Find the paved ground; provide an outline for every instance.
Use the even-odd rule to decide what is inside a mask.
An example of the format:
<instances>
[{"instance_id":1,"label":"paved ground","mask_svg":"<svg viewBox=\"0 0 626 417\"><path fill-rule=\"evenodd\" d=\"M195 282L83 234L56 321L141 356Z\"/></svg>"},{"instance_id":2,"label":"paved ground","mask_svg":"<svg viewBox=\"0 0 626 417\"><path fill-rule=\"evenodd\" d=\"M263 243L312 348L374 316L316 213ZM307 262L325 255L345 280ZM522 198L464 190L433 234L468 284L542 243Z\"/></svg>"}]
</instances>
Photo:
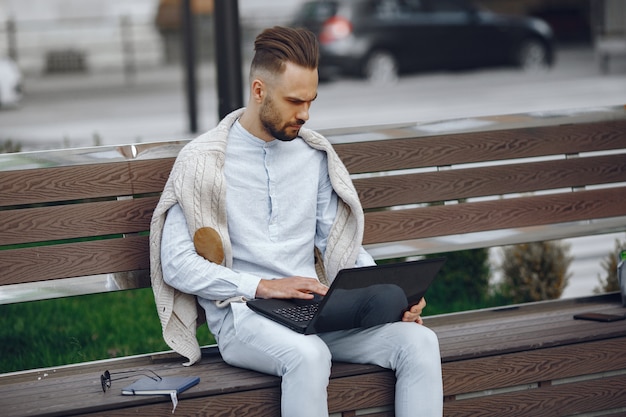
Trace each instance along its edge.
<instances>
[{"instance_id":1,"label":"paved ground","mask_svg":"<svg viewBox=\"0 0 626 417\"><path fill-rule=\"evenodd\" d=\"M414 75L402 78L398 84L390 87L377 87L360 80L346 80L320 85L318 100L313 104L309 126L318 129L348 126L427 121L475 116L626 104L626 60L614 64L614 72L607 76L600 74L593 51L588 48L569 48L560 52L556 67L548 73L525 74L518 71L501 69L464 72L445 72ZM0 111L0 142L11 139L22 144L24 150L168 140L193 137L188 128L184 90L183 71L176 66L141 70L132 81L119 72L102 72L84 75L63 75L28 77L25 81L25 97L19 109ZM207 130L217 123L218 117L214 67L204 63L198 70L199 131Z\"/></svg>"}]
</instances>

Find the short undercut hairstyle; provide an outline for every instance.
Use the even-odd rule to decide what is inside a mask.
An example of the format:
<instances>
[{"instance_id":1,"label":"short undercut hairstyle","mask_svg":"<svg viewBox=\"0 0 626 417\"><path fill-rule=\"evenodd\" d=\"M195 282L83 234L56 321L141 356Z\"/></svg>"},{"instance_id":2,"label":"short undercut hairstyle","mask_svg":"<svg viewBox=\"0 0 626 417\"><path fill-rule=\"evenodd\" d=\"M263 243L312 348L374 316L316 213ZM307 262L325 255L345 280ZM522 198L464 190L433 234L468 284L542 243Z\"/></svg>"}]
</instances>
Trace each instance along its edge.
<instances>
[{"instance_id":1,"label":"short undercut hairstyle","mask_svg":"<svg viewBox=\"0 0 626 417\"><path fill-rule=\"evenodd\" d=\"M255 53L251 65L251 75L258 71L264 71L274 74L282 74L285 69L285 64L289 62L308 69L317 69L319 60L319 44L314 34L306 29L275 26L276 27L266 29L261 33L257 37L254 44Z\"/></svg>"}]
</instances>

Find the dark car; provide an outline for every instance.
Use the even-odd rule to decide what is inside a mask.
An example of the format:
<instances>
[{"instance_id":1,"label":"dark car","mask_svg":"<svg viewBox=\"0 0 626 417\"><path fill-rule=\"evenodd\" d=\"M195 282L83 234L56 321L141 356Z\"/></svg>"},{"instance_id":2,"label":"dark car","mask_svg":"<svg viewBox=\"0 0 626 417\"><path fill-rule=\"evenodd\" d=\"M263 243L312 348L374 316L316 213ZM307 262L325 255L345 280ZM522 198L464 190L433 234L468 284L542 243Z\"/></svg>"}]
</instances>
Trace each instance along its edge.
<instances>
[{"instance_id":1,"label":"dark car","mask_svg":"<svg viewBox=\"0 0 626 417\"><path fill-rule=\"evenodd\" d=\"M320 0L304 3L291 24L295 27L305 27L317 34L320 42L320 79L327 79L339 75L356 75L365 77L373 81L386 81L395 79L399 73L423 70L446 69L462 69L501 65L515 65L525 69L550 67L554 60L553 34L548 24L541 20L528 17L502 15L477 8L463 0Z\"/></svg>"}]
</instances>

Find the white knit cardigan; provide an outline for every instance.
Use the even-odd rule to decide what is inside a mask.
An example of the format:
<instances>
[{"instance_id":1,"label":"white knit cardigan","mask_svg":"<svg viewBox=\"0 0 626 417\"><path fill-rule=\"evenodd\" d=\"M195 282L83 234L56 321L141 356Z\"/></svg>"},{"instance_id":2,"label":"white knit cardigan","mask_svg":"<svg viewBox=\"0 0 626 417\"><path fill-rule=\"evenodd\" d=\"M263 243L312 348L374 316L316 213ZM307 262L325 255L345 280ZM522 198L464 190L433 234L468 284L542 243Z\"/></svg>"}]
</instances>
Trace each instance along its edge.
<instances>
[{"instance_id":1,"label":"white knit cardigan","mask_svg":"<svg viewBox=\"0 0 626 417\"><path fill-rule=\"evenodd\" d=\"M178 202L182 208L192 237L199 228L210 227L216 230L221 238L224 251L223 267L232 267L232 251L228 231L226 213L226 187L223 172L227 139L231 127L242 114L245 109L239 109L226 116L216 127L188 143L179 153L152 218L150 236L151 282L165 342L174 350L189 360L185 365L191 365L202 357L196 335L198 314L195 296L183 293L166 284L163 279L160 257L162 230L168 209ZM347 170L326 138L311 130L302 128L299 134L310 147L326 152L331 183L340 200L337 215L329 235L323 262L327 277L334 278L339 270L346 267L354 266L363 239L364 219L361 205Z\"/></svg>"}]
</instances>

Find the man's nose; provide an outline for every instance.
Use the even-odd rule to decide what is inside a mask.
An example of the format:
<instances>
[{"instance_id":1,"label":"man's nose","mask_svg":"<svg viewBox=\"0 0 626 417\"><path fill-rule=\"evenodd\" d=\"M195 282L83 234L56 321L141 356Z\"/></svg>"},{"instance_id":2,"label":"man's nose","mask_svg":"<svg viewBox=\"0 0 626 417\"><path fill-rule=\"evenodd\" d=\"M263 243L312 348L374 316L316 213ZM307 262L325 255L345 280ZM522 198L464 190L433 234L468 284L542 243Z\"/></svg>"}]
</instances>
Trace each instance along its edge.
<instances>
[{"instance_id":1,"label":"man's nose","mask_svg":"<svg viewBox=\"0 0 626 417\"><path fill-rule=\"evenodd\" d=\"M299 120L308 121L309 119L309 115L310 103L306 103L301 106L296 116Z\"/></svg>"}]
</instances>

